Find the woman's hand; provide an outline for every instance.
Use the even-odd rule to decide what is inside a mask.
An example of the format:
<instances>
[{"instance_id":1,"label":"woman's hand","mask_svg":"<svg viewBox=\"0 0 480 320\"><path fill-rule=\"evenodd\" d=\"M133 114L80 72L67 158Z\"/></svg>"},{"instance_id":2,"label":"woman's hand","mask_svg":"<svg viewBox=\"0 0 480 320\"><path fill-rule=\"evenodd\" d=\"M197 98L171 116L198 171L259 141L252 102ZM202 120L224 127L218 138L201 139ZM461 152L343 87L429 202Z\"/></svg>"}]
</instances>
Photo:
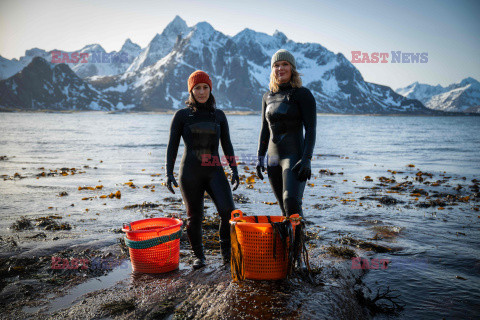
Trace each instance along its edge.
<instances>
[{"instance_id":1,"label":"woman's hand","mask_svg":"<svg viewBox=\"0 0 480 320\"><path fill-rule=\"evenodd\" d=\"M235 172L232 172L231 181L232 186L233 184L233 191L234 191L238 188L239 184L239 176L237 171L233 171Z\"/></svg>"},{"instance_id":2,"label":"woman's hand","mask_svg":"<svg viewBox=\"0 0 480 320\"><path fill-rule=\"evenodd\" d=\"M168 175L166 185L168 189L171 193L175 194L175 193L174 189L173 191L172 182L174 186L178 188L178 184L177 184L176 180L173 175Z\"/></svg>"},{"instance_id":3,"label":"woman's hand","mask_svg":"<svg viewBox=\"0 0 480 320\"><path fill-rule=\"evenodd\" d=\"M265 179L264 178L262 172L265 172L264 161L264 157L258 157L257 163L256 166L256 171L257 177L261 180Z\"/></svg>"},{"instance_id":4,"label":"woman's hand","mask_svg":"<svg viewBox=\"0 0 480 320\"><path fill-rule=\"evenodd\" d=\"M302 181L306 181L306 180L311 178L311 160L307 158L306 159L302 158L302 159L298 161L292 169L293 172L297 174L297 176L298 180Z\"/></svg>"}]
</instances>

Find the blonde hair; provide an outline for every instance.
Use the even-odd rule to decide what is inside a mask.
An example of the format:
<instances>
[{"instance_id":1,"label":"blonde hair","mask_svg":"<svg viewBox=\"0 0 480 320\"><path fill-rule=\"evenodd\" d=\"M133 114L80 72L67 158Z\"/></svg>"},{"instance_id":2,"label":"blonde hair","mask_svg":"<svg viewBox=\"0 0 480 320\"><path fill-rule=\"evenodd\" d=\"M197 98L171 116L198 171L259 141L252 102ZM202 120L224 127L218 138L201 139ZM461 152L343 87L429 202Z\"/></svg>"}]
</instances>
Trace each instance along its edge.
<instances>
[{"instance_id":1,"label":"blonde hair","mask_svg":"<svg viewBox=\"0 0 480 320\"><path fill-rule=\"evenodd\" d=\"M297 88L298 88L302 87L302 83L301 74L297 71L295 67L289 63L291 67L291 74L290 83L292 87ZM279 91L279 84L275 76L275 72L273 68L272 68L270 76L270 80L269 87L270 91L274 93Z\"/></svg>"}]
</instances>

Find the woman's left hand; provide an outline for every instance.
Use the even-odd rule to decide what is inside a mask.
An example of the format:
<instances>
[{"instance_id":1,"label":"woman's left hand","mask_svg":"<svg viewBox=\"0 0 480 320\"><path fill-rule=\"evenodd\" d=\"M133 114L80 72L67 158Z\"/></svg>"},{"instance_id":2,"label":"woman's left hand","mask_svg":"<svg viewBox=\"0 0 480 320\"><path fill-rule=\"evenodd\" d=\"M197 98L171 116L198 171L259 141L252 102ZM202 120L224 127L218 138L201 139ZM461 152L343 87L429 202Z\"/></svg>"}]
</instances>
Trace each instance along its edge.
<instances>
[{"instance_id":1,"label":"woman's left hand","mask_svg":"<svg viewBox=\"0 0 480 320\"><path fill-rule=\"evenodd\" d=\"M311 160L307 158L306 159L302 159L298 161L292 169L293 172L297 174L297 178L301 181L306 181L306 180L311 178Z\"/></svg>"},{"instance_id":2,"label":"woman's left hand","mask_svg":"<svg viewBox=\"0 0 480 320\"><path fill-rule=\"evenodd\" d=\"M234 191L238 188L239 184L239 177L238 172L233 172L231 178L231 183L233 186L233 191Z\"/></svg>"}]
</instances>

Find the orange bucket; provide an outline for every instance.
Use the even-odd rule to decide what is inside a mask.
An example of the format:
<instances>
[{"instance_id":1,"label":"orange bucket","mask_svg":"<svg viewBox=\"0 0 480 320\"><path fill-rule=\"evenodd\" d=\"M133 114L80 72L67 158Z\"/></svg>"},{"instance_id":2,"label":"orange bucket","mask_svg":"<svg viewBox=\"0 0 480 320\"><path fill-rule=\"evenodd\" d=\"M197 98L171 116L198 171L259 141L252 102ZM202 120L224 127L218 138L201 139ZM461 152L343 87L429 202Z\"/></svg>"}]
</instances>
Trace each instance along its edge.
<instances>
[{"instance_id":1,"label":"orange bucket","mask_svg":"<svg viewBox=\"0 0 480 320\"><path fill-rule=\"evenodd\" d=\"M288 270L288 248L285 248L279 236L276 237L276 249L275 256L273 251L274 245L273 227L269 222L282 222L287 218L283 216L244 216L242 210L233 210L232 215L231 224L235 223L235 230L238 243L240 244L243 261L244 274L246 279L263 280L273 280L286 278ZM297 223L292 222L293 232ZM295 218L299 215L292 215L291 217Z\"/></svg>"},{"instance_id":2,"label":"orange bucket","mask_svg":"<svg viewBox=\"0 0 480 320\"><path fill-rule=\"evenodd\" d=\"M151 218L124 224L122 231L126 232L125 242L129 250L133 271L144 273L163 273L177 269L179 265L181 227L183 223L180 219L170 218Z\"/></svg>"}]
</instances>

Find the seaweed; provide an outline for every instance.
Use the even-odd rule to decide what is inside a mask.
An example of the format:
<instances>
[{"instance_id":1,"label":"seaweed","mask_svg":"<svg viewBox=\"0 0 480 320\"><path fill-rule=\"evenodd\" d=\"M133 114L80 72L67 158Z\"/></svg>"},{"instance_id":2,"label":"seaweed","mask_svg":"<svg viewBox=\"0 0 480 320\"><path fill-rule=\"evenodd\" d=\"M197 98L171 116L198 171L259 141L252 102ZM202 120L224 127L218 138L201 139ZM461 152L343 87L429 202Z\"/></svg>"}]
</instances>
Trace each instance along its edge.
<instances>
[{"instance_id":1,"label":"seaweed","mask_svg":"<svg viewBox=\"0 0 480 320\"><path fill-rule=\"evenodd\" d=\"M392 250L392 249L388 247L379 245L369 242L352 238L351 236L344 236L346 237L342 237L339 241L341 244L354 246L358 248L379 253L384 253L393 251Z\"/></svg>"},{"instance_id":2,"label":"seaweed","mask_svg":"<svg viewBox=\"0 0 480 320\"><path fill-rule=\"evenodd\" d=\"M348 248L343 246L341 247L332 245L326 248L326 249L329 254L333 256L342 258L346 259L350 259L356 257L357 255L354 250Z\"/></svg>"},{"instance_id":3,"label":"seaweed","mask_svg":"<svg viewBox=\"0 0 480 320\"><path fill-rule=\"evenodd\" d=\"M365 295L361 289L355 290L355 294L357 299L361 305L365 306L373 315L382 313L395 315L404 309L405 305L400 302L399 299L400 295L392 295L396 290L392 290L387 286L383 293L380 293L380 287L377 291L375 297L371 298Z\"/></svg>"},{"instance_id":4,"label":"seaweed","mask_svg":"<svg viewBox=\"0 0 480 320\"><path fill-rule=\"evenodd\" d=\"M33 229L33 226L30 220L24 216L22 216L22 217L13 223L10 227L10 228L15 230L18 231L30 229Z\"/></svg>"}]
</instances>

